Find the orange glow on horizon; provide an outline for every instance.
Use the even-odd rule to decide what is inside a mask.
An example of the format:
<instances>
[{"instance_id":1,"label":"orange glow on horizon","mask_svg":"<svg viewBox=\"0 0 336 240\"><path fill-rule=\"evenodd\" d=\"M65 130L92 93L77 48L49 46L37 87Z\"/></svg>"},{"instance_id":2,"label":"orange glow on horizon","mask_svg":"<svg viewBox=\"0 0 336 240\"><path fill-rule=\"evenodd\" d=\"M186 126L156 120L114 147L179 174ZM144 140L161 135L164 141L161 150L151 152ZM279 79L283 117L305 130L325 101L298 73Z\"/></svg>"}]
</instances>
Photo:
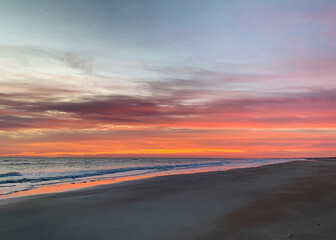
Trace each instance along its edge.
<instances>
[{"instance_id":1,"label":"orange glow on horizon","mask_svg":"<svg viewBox=\"0 0 336 240\"><path fill-rule=\"evenodd\" d=\"M139 156L148 157L152 156L175 157L242 157L313 157L320 156L325 157L334 155L334 148L331 142L336 142L336 128L319 128L315 129L297 128L247 129L219 129L215 130L207 129L156 129L146 128L138 133L135 131L131 131L125 135L114 135L113 138L106 134L111 130L101 131L90 130L89 135L84 132L69 132L65 135L59 135L56 139L52 136L59 133L51 131L33 132L30 136L47 136L39 140L40 139L25 141L25 139L30 133L22 133L22 137L13 134L13 141L0 142L0 144L7 145L7 148L0 148L0 156L24 156L37 157L84 156L93 157L97 156L112 157L132 157Z\"/></svg>"}]
</instances>

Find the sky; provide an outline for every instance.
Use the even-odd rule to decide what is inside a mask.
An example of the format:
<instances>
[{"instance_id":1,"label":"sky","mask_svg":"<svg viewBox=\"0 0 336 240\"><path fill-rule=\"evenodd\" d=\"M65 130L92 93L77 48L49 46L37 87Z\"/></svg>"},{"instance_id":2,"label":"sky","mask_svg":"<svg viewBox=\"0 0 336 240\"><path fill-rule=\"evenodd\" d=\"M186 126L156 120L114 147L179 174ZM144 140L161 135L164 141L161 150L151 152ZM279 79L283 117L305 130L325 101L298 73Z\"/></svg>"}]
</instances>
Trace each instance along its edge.
<instances>
[{"instance_id":1,"label":"sky","mask_svg":"<svg viewBox=\"0 0 336 240\"><path fill-rule=\"evenodd\" d=\"M202 1L195 0L147 1L133 0L57 0L0 0L0 156L61 156L228 157L236 158L251 157L323 157L336 156L336 1L328 0L216 0Z\"/></svg>"}]
</instances>

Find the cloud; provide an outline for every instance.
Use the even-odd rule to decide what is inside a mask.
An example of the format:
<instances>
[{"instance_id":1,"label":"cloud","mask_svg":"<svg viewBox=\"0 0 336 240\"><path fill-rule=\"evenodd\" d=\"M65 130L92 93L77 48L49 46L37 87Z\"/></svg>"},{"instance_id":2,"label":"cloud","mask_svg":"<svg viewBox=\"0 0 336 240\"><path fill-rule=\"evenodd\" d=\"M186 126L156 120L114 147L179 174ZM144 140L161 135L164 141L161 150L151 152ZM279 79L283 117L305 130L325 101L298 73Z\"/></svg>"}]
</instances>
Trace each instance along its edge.
<instances>
[{"instance_id":1,"label":"cloud","mask_svg":"<svg viewBox=\"0 0 336 240\"><path fill-rule=\"evenodd\" d=\"M183 127L187 126L210 127L226 126L230 127L266 126L302 126L311 125L334 126L336 117L336 90L317 90L306 93L284 94L268 97L244 97L237 99L227 99L220 96L201 102L193 102L200 94L199 90L191 91L187 94L183 91L178 91L168 88L167 94L155 96L140 96L114 95L105 96L99 95L92 95L88 97L77 98L69 101L49 98L42 95L37 95L29 101L25 101L29 94L0 94L1 110L3 114L1 119L0 129L17 128L37 128L42 127L58 128L72 126L78 128L90 125L101 126L108 124L124 124L133 126L140 125L157 125Z\"/></svg>"},{"instance_id":2,"label":"cloud","mask_svg":"<svg viewBox=\"0 0 336 240\"><path fill-rule=\"evenodd\" d=\"M93 74L93 69L92 58L82 55L75 53L71 53L67 52L69 53L65 53L61 58L67 66L74 69L78 69L89 75Z\"/></svg>"}]
</instances>

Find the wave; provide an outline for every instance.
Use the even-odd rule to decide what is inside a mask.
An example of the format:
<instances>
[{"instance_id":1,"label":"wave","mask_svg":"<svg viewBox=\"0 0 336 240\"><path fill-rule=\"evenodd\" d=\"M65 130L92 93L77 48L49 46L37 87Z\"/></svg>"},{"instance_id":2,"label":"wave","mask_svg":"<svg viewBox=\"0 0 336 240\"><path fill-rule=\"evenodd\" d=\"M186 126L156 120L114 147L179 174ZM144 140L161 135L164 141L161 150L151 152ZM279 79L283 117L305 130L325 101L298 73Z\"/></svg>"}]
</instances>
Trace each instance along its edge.
<instances>
[{"instance_id":1,"label":"wave","mask_svg":"<svg viewBox=\"0 0 336 240\"><path fill-rule=\"evenodd\" d=\"M6 173L0 174L0 178L7 177L18 176L22 176L22 174L18 172L10 172Z\"/></svg>"},{"instance_id":2,"label":"wave","mask_svg":"<svg viewBox=\"0 0 336 240\"><path fill-rule=\"evenodd\" d=\"M150 166L136 167L120 168L112 169L90 170L86 171L66 172L54 172L49 174L54 176L44 176L36 178L37 177L27 177L16 179L9 179L0 181L0 184L19 183L25 183L30 182L35 183L48 181L61 180L72 179L74 180L80 178L99 176L117 173L127 172L134 171L159 171L180 170L194 168L221 166L224 164L228 164L232 163L228 161L226 162L221 162L199 163L186 164L172 165L164 165ZM7 173L12 175L6 175L9 176L23 176L18 173Z\"/></svg>"}]
</instances>

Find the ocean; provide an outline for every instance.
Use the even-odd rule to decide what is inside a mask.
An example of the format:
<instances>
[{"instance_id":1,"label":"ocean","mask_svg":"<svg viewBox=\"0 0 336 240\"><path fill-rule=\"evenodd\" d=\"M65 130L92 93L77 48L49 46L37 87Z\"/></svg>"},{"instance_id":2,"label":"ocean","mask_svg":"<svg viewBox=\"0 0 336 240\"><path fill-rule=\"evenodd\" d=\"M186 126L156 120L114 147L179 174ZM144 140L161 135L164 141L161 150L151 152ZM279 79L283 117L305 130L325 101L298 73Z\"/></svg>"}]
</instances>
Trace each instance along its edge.
<instances>
[{"instance_id":1,"label":"ocean","mask_svg":"<svg viewBox=\"0 0 336 240\"><path fill-rule=\"evenodd\" d=\"M13 158L3 157L0 160L0 198L6 198L23 193L27 195L34 190L48 186L66 185L77 186L75 185L86 187L85 183L98 183L103 182L125 181L131 179L144 178L156 176L179 174L187 174L201 172L222 171L240 168L247 168L293 161L301 159L251 159L187 158L71 158L59 157L55 158L37 157L17 157Z\"/></svg>"}]
</instances>

